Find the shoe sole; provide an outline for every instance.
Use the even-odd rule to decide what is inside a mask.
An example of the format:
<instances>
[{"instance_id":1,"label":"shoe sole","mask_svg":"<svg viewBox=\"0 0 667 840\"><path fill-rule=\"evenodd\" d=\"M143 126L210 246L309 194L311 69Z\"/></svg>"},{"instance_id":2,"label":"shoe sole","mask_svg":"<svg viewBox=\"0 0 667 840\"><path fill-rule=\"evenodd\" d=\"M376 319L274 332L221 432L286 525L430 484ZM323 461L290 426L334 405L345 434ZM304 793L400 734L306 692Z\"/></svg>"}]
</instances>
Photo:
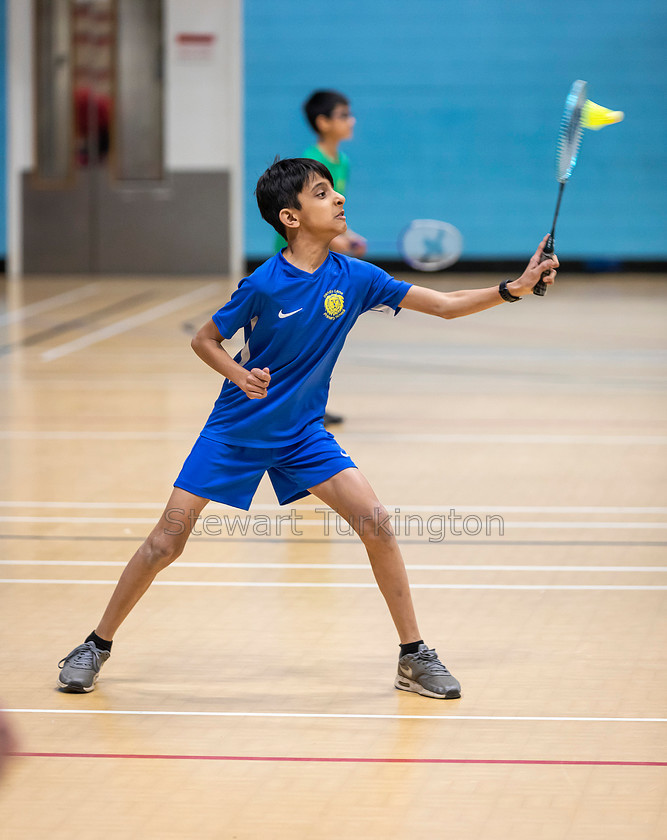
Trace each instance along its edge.
<instances>
[{"instance_id":1,"label":"shoe sole","mask_svg":"<svg viewBox=\"0 0 667 840\"><path fill-rule=\"evenodd\" d=\"M76 684L71 684L65 683L58 679L58 684L60 689L67 693L88 693L94 690L96 679L94 680L92 685L88 687Z\"/></svg>"},{"instance_id":2,"label":"shoe sole","mask_svg":"<svg viewBox=\"0 0 667 840\"><path fill-rule=\"evenodd\" d=\"M409 679L398 674L394 683L395 688L405 691L416 693L428 697L436 699L457 699L461 697L461 693L459 689L454 688L450 689L444 694L440 694L430 691L417 682Z\"/></svg>"}]
</instances>

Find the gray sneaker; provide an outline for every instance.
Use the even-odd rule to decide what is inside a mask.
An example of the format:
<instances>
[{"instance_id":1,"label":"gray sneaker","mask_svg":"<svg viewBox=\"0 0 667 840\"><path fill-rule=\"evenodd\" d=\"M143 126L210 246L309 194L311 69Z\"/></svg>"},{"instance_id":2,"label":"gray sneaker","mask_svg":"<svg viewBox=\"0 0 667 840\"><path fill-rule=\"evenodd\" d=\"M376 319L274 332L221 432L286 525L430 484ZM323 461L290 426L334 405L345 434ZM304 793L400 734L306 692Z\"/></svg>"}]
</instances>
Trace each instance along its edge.
<instances>
[{"instance_id":1,"label":"gray sneaker","mask_svg":"<svg viewBox=\"0 0 667 840\"><path fill-rule=\"evenodd\" d=\"M72 693L84 693L92 691L98 678L101 667L110 656L110 652L98 649L92 640L78 646L59 662L58 666L61 670L58 680L58 684L64 691Z\"/></svg>"},{"instance_id":2,"label":"gray sneaker","mask_svg":"<svg viewBox=\"0 0 667 840\"><path fill-rule=\"evenodd\" d=\"M450 699L461 698L461 687L459 683L439 659L434 648L430 650L426 644L421 644L417 653L405 655L398 660L398 672L394 684L397 689L414 692L424 696L440 699Z\"/></svg>"}]
</instances>

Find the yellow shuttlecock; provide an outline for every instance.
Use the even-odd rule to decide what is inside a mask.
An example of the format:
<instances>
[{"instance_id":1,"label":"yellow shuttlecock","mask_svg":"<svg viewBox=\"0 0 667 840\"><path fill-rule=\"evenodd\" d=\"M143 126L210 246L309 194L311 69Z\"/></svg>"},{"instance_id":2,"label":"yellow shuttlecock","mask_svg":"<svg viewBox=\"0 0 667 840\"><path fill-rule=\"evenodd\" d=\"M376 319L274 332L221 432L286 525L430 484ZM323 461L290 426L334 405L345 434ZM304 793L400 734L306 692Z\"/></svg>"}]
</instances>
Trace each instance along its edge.
<instances>
[{"instance_id":1,"label":"yellow shuttlecock","mask_svg":"<svg viewBox=\"0 0 667 840\"><path fill-rule=\"evenodd\" d=\"M624 118L624 112L620 111L613 111L595 103L587 99L582 110L582 126L589 129L598 130L605 126L621 122Z\"/></svg>"}]
</instances>

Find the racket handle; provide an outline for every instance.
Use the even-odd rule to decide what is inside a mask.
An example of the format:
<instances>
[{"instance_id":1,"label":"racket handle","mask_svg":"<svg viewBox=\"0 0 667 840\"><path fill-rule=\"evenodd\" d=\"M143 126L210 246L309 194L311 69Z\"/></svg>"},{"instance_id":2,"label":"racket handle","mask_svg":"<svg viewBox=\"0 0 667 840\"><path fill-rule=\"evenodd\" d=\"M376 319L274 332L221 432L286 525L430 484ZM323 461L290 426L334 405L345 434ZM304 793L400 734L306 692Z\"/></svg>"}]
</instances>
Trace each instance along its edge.
<instances>
[{"instance_id":1,"label":"racket handle","mask_svg":"<svg viewBox=\"0 0 667 840\"><path fill-rule=\"evenodd\" d=\"M552 234L550 234L540 257L540 263L552 257L554 253L554 239ZM543 279L540 279L533 288L532 293L539 296L544 296L547 290L547 286ZM549 272L545 271L541 276L542 278L548 275Z\"/></svg>"}]
</instances>

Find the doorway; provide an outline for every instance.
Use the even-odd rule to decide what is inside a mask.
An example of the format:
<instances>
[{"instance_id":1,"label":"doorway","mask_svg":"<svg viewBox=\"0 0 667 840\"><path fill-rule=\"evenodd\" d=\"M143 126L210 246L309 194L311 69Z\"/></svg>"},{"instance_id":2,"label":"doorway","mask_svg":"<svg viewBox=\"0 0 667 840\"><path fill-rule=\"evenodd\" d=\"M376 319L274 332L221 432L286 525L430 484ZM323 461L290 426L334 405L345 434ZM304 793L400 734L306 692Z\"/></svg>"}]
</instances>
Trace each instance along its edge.
<instances>
[{"instance_id":1,"label":"doorway","mask_svg":"<svg viewBox=\"0 0 667 840\"><path fill-rule=\"evenodd\" d=\"M26 273L225 273L229 267L228 173L169 172L165 164L165 75L164 0L34 0L34 168L23 175L23 263Z\"/></svg>"}]
</instances>

